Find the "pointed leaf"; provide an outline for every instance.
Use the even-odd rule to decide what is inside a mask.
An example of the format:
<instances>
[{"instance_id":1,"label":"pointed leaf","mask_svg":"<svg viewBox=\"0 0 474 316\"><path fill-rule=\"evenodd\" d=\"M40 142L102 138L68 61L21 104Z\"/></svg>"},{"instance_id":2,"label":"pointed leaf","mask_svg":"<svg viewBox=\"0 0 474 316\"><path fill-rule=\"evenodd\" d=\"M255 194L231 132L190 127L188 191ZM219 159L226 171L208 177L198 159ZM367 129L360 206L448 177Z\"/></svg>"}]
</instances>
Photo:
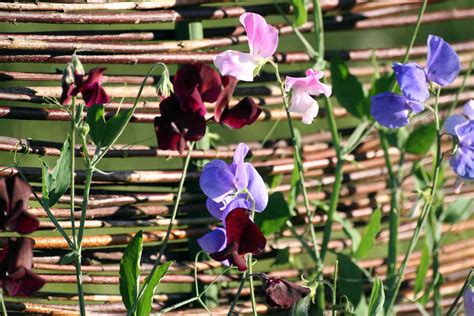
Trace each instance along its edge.
<instances>
[{"instance_id":1,"label":"pointed leaf","mask_svg":"<svg viewBox=\"0 0 474 316\"><path fill-rule=\"evenodd\" d=\"M86 121L89 126L89 134L92 139L96 145L102 144L102 140L104 135L106 123L105 118L105 113L103 105L99 104L89 107L87 110L87 114Z\"/></svg>"},{"instance_id":2,"label":"pointed leaf","mask_svg":"<svg viewBox=\"0 0 474 316\"><path fill-rule=\"evenodd\" d=\"M458 199L450 203L447 207L443 212L441 216L442 222L450 224L454 224L458 222L462 221L470 217L474 212L474 200L471 198L458 198Z\"/></svg>"},{"instance_id":3,"label":"pointed leaf","mask_svg":"<svg viewBox=\"0 0 474 316\"><path fill-rule=\"evenodd\" d=\"M114 143L120 135L123 130L128 123L134 112L134 108L127 109L129 110L121 112L107 120L105 128L104 134L101 145L104 147L106 147Z\"/></svg>"},{"instance_id":4,"label":"pointed leaf","mask_svg":"<svg viewBox=\"0 0 474 316\"><path fill-rule=\"evenodd\" d=\"M307 295L296 302L296 304L292 307L291 314L293 316L308 316L309 314L309 309L311 301L311 295Z\"/></svg>"},{"instance_id":5,"label":"pointed leaf","mask_svg":"<svg viewBox=\"0 0 474 316\"><path fill-rule=\"evenodd\" d=\"M334 214L334 220L338 223L342 225L344 233L351 239L352 243L351 247L353 254L357 250L360 244L361 238L359 232L353 227L351 222L350 220L346 218L342 218L340 214L336 212Z\"/></svg>"},{"instance_id":6,"label":"pointed leaf","mask_svg":"<svg viewBox=\"0 0 474 316\"><path fill-rule=\"evenodd\" d=\"M429 269L430 262L431 256L430 248L427 242L423 243L422 255L420 260L420 264L418 265L416 278L414 288L415 296L421 291L422 291L425 285L426 281L426 276Z\"/></svg>"},{"instance_id":7,"label":"pointed leaf","mask_svg":"<svg viewBox=\"0 0 474 316\"><path fill-rule=\"evenodd\" d=\"M434 123L424 125L416 128L413 132L411 132L406 142L405 147L406 152L414 154L423 154L427 152L430 148L436 138L436 127Z\"/></svg>"},{"instance_id":8,"label":"pointed leaf","mask_svg":"<svg viewBox=\"0 0 474 316\"><path fill-rule=\"evenodd\" d=\"M129 312L135 302L138 294L140 271L140 262L143 246L143 240L142 231L139 231L130 242L124 252L122 259L121 259L119 275L120 291L123 303Z\"/></svg>"},{"instance_id":9,"label":"pointed leaf","mask_svg":"<svg viewBox=\"0 0 474 316\"><path fill-rule=\"evenodd\" d=\"M374 316L383 315L383 307L385 299L383 284L382 280L378 277L376 277L372 290L369 302L369 308L368 315L370 316Z\"/></svg>"},{"instance_id":10,"label":"pointed leaf","mask_svg":"<svg viewBox=\"0 0 474 316\"><path fill-rule=\"evenodd\" d=\"M154 293L158 285L163 277L167 272L169 267L172 263L172 261L164 263L157 268L151 276L151 274L146 278L151 280L150 281L147 286L144 290L142 297L138 303L137 308L137 315L149 315L152 307Z\"/></svg>"},{"instance_id":11,"label":"pointed leaf","mask_svg":"<svg viewBox=\"0 0 474 316\"><path fill-rule=\"evenodd\" d=\"M259 226L262 233L266 236L270 235L274 233L280 232L281 228L285 226L286 221L292 217L292 213L282 193L280 192L275 192L270 195L268 204L264 212L257 214L255 218L255 223Z\"/></svg>"},{"instance_id":12,"label":"pointed leaf","mask_svg":"<svg viewBox=\"0 0 474 316\"><path fill-rule=\"evenodd\" d=\"M363 237L357 250L354 254L355 258L362 258L368 255L370 251L375 247L376 237L379 232L381 228L381 221L382 213L380 208L377 208L371 217L369 222L364 231Z\"/></svg>"}]
</instances>

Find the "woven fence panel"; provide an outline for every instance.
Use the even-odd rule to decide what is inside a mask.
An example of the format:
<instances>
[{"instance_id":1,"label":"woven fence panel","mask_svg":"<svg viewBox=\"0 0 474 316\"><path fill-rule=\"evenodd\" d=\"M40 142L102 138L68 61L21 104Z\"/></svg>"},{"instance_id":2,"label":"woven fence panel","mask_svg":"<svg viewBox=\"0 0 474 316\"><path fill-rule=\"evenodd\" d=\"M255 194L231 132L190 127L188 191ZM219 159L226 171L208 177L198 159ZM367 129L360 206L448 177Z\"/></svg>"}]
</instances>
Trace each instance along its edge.
<instances>
[{"instance_id":1,"label":"woven fence panel","mask_svg":"<svg viewBox=\"0 0 474 316\"><path fill-rule=\"evenodd\" d=\"M280 45L274 58L280 65L284 75L300 74L313 63L311 57L271 1L244 1L164 0L152 2L59 1L55 2L0 2L0 147L1 177L17 173L20 167L37 194L41 195L41 159L50 162L56 161L67 133L69 116L64 110L48 103L49 98L60 98L62 69L75 52L87 69L100 65L107 68L103 84L113 100L105 107L107 116L130 108L145 74L152 64L164 62L173 74L180 64L201 62L211 65L215 54L231 48L246 51L247 37L237 18L244 12L258 12L279 29ZM169 223L185 153L157 149L153 121L160 113L155 87L160 78L152 75L148 80L131 123L94 174L83 245L83 268L87 310L92 314L125 314L118 287L119 264L125 247L139 229L143 229L145 246L142 264L142 274L150 271ZM244 96L250 96L264 109L256 124L239 130L230 130L213 124L209 130L220 135L219 143L211 149L199 148L192 153L193 164L186 178L185 190L164 259L176 261L157 289L152 310L156 311L194 296L195 272L201 289L214 282L223 269L219 262L202 258L195 263L195 255L200 249L195 241L218 223L206 210L205 197L198 187L199 170L196 166L214 158L231 160L236 144L243 140L250 145L253 164L266 179L279 179L271 191L288 194L294 167L293 152L286 124L282 122L266 141L262 142L274 123L287 118L271 68L264 67L260 76L251 84L238 84L231 105ZM326 57L329 61L336 55L348 62L351 73L361 78L365 87L369 88L375 59L382 74L391 71L391 62L403 58L422 0L371 1L322 0L326 37ZM387 217L390 207L390 194L384 157L377 134L373 131L349 157L345 165L338 214L362 231L375 209L380 206L383 213L383 227L373 251L359 264L374 275L384 276L388 234ZM40 218L40 230L31 235L35 241L34 269L48 284L34 297L23 299L7 297L7 308L12 312L56 314L78 314L75 268L72 264L59 264L68 247L32 194L29 212ZM460 56L462 71L458 79L441 93L440 106L444 112L455 102L460 105L474 97L474 77L466 75L474 53L474 8L471 1L431 1L428 6L417 42L410 52L411 59L423 65L426 59L425 35L432 33L445 35ZM323 108L312 126L298 125L302 133L302 149L307 187L311 201L329 201L334 180L335 154ZM439 257L445 282L441 287L443 306L450 306L474 262L474 218L469 218L456 225L444 225L441 229L446 238ZM254 270L295 280L313 268L311 261L297 239L285 230L270 239ZM415 178L408 176L404 179L399 240L403 245L413 234L417 218L408 216L416 203ZM413 285L422 252L416 250L409 261L397 306L400 314L418 314L417 307L408 301L414 297ZM213 314L227 313L239 282L238 274L226 274L219 279L214 291ZM474 197L474 183L466 183L459 194L454 193L455 174L447 170L445 176L445 202ZM397 171L408 172L415 161L431 166L432 156L407 155L400 166L398 149L390 148L389 155ZM358 123L343 107L336 107L334 111L344 143ZM51 211L66 230L71 228L69 208L70 196L66 193ZM351 242L343 232L343 227L336 222L329 245L330 253L350 248ZM296 232L303 233L307 227L303 199L298 199L296 207L298 215L292 219ZM79 207L75 215L79 221L85 175L79 170L75 176L77 187L74 203ZM264 302L261 288L256 286L258 313L275 313ZM174 314L207 314L197 305L187 305ZM250 312L249 291L245 287L238 313ZM313 22L308 21L298 29L313 44ZM323 231L327 216L319 211L313 222L319 235ZM278 259L287 249L294 262L279 264ZM282 1L280 9L291 18L293 7ZM328 263L323 272L328 279L332 279L333 267ZM448 140L443 139L446 151L451 147ZM214 104L205 104L211 113ZM82 155L78 145L76 155Z\"/></svg>"}]
</instances>

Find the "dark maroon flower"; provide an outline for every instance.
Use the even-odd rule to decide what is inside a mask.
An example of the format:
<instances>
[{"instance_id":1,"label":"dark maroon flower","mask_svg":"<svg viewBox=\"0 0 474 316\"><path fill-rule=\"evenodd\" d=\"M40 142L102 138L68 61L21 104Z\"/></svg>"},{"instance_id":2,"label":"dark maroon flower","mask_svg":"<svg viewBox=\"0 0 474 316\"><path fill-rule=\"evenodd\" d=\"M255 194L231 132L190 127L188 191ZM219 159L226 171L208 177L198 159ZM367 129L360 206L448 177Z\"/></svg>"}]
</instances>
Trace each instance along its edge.
<instances>
[{"instance_id":1,"label":"dark maroon flower","mask_svg":"<svg viewBox=\"0 0 474 316\"><path fill-rule=\"evenodd\" d=\"M77 94L81 93L86 107L90 107L96 104L105 104L109 102L111 98L107 94L102 86L103 74L106 68L97 67L90 70L85 80L84 79L84 75L78 72L74 71L73 77L74 77L73 83L70 83L70 79L66 80L63 77L63 90L60 99L60 104L68 104L73 96L77 96Z\"/></svg>"},{"instance_id":2,"label":"dark maroon flower","mask_svg":"<svg viewBox=\"0 0 474 316\"><path fill-rule=\"evenodd\" d=\"M250 218L250 211L243 208L237 208L227 213L229 214L225 217L226 243L226 247L221 251L209 255L215 260L222 261L229 260L230 263L236 265L240 271L245 271L247 268L244 255L248 253L255 255L262 254L266 244L266 239L258 227Z\"/></svg>"},{"instance_id":3,"label":"dark maroon flower","mask_svg":"<svg viewBox=\"0 0 474 316\"><path fill-rule=\"evenodd\" d=\"M272 277L268 277L264 275L259 275L260 279L261 279L266 296L268 304L272 307L282 309L288 309L292 307L296 302L302 298L306 297L311 291L309 288L301 286L295 283L291 282L278 278Z\"/></svg>"},{"instance_id":4,"label":"dark maroon flower","mask_svg":"<svg viewBox=\"0 0 474 316\"><path fill-rule=\"evenodd\" d=\"M31 271L32 267L33 249L34 241L29 238L9 238L3 246L2 252L0 250L0 284L7 293L12 296L30 296L37 292L45 283L45 281L35 273Z\"/></svg>"},{"instance_id":5,"label":"dark maroon flower","mask_svg":"<svg viewBox=\"0 0 474 316\"><path fill-rule=\"evenodd\" d=\"M12 176L0 179L0 230L14 231L23 234L27 234L36 231L39 226L38 219L27 212L28 203L31 192L30 186L18 175Z\"/></svg>"}]
</instances>

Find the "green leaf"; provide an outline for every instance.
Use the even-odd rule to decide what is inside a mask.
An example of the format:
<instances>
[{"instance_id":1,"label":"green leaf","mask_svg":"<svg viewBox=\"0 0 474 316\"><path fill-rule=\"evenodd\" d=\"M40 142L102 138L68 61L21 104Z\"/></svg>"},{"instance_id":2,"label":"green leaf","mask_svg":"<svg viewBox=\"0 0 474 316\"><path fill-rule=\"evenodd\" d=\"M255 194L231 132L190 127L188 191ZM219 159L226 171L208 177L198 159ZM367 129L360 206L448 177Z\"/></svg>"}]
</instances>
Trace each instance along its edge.
<instances>
[{"instance_id":1,"label":"green leaf","mask_svg":"<svg viewBox=\"0 0 474 316\"><path fill-rule=\"evenodd\" d=\"M291 3L294 9L295 13L295 19L294 23L293 23L295 27L299 27L305 23L306 23L308 17L307 6L307 1L305 0L291 0Z\"/></svg>"},{"instance_id":2,"label":"green leaf","mask_svg":"<svg viewBox=\"0 0 474 316\"><path fill-rule=\"evenodd\" d=\"M293 306L291 311L291 315L294 316L305 316L309 315L309 309L311 301L311 295L307 295L296 302Z\"/></svg>"},{"instance_id":3,"label":"green leaf","mask_svg":"<svg viewBox=\"0 0 474 316\"><path fill-rule=\"evenodd\" d=\"M137 307L137 315L141 316L142 315L149 315L152 307L153 297L156 288L165 274L167 273L169 267L172 263L172 261L164 263L157 268L151 276L151 274L147 277L147 281L149 278L150 280L147 286L143 291L143 295L139 301Z\"/></svg>"},{"instance_id":4,"label":"green leaf","mask_svg":"<svg viewBox=\"0 0 474 316\"><path fill-rule=\"evenodd\" d=\"M385 299L383 284L382 280L378 277L377 276L374 282L374 283L369 301L368 315L370 316L374 316L383 315L383 307Z\"/></svg>"},{"instance_id":5,"label":"green leaf","mask_svg":"<svg viewBox=\"0 0 474 316\"><path fill-rule=\"evenodd\" d=\"M123 129L128 123L134 112L133 108L128 109L128 110L121 112L107 120L103 138L101 144L104 148L114 143Z\"/></svg>"},{"instance_id":6,"label":"green leaf","mask_svg":"<svg viewBox=\"0 0 474 316\"><path fill-rule=\"evenodd\" d=\"M283 174L277 174L271 177L271 181L269 187L270 189L274 189L279 186L282 182L283 178Z\"/></svg>"},{"instance_id":7,"label":"green leaf","mask_svg":"<svg viewBox=\"0 0 474 316\"><path fill-rule=\"evenodd\" d=\"M275 260L272 265L272 266L285 265L291 262L292 258L291 259L291 254L288 247L287 248L279 249L281 248L276 249L276 253Z\"/></svg>"},{"instance_id":8,"label":"green leaf","mask_svg":"<svg viewBox=\"0 0 474 316\"><path fill-rule=\"evenodd\" d=\"M346 218L342 218L336 211L334 214L334 220L338 223L342 225L344 233L351 239L352 243L352 250L353 254L358 248L359 247L361 238L359 232L353 227L351 222L350 220Z\"/></svg>"},{"instance_id":9,"label":"green leaf","mask_svg":"<svg viewBox=\"0 0 474 316\"><path fill-rule=\"evenodd\" d=\"M354 313L357 315L367 315L367 304L364 292L364 284L365 280L363 272L358 265L354 262L352 258L346 255L340 253L336 255L339 262L339 273L337 289L341 296L346 296L347 298L354 307Z\"/></svg>"},{"instance_id":10,"label":"green leaf","mask_svg":"<svg viewBox=\"0 0 474 316\"><path fill-rule=\"evenodd\" d=\"M258 213L255 217L255 223L259 226L262 233L267 236L280 231L285 225L286 221L292 217L292 213L290 208L281 192L275 192L270 195L268 204L264 212Z\"/></svg>"},{"instance_id":11,"label":"green leaf","mask_svg":"<svg viewBox=\"0 0 474 316\"><path fill-rule=\"evenodd\" d=\"M72 175L71 172L70 164L72 152L70 135L68 136L62 147L60 156L56 162L55 166L51 172L49 172L47 163L43 161L42 178L42 184L43 201L47 202L50 208L57 203L58 199L68 190Z\"/></svg>"},{"instance_id":12,"label":"green leaf","mask_svg":"<svg viewBox=\"0 0 474 316\"><path fill-rule=\"evenodd\" d=\"M410 134L407 129L408 128L399 128L386 133L388 142L391 146L401 149L404 148Z\"/></svg>"},{"instance_id":13,"label":"green leaf","mask_svg":"<svg viewBox=\"0 0 474 316\"><path fill-rule=\"evenodd\" d=\"M420 264L418 265L416 278L414 288L415 296L421 291L422 291L425 285L426 281L425 282L426 275L429 269L431 254L430 248L427 242L423 243L422 255L420 260Z\"/></svg>"},{"instance_id":14,"label":"green leaf","mask_svg":"<svg viewBox=\"0 0 474 316\"><path fill-rule=\"evenodd\" d=\"M441 216L441 221L445 223L452 224L462 221L470 217L474 212L474 200L471 198L459 198L452 202L451 202L443 212Z\"/></svg>"},{"instance_id":15,"label":"green leaf","mask_svg":"<svg viewBox=\"0 0 474 316\"><path fill-rule=\"evenodd\" d=\"M142 231L140 230L134 237L127 246L121 259L119 275L120 291L123 303L129 312L136 301L138 294L140 271L140 262L143 246L143 240Z\"/></svg>"},{"instance_id":16,"label":"green leaf","mask_svg":"<svg viewBox=\"0 0 474 316\"><path fill-rule=\"evenodd\" d=\"M381 228L381 221L382 213L380 208L377 208L370 218L370 221L366 227L361 241L357 250L354 255L358 259L362 258L368 255L370 251L375 247L376 237L379 232Z\"/></svg>"},{"instance_id":17,"label":"green leaf","mask_svg":"<svg viewBox=\"0 0 474 316\"><path fill-rule=\"evenodd\" d=\"M101 143L104 135L106 123L105 118L105 113L103 105L99 104L89 107L87 110L87 114L86 121L89 126L89 134L94 142L98 147Z\"/></svg>"},{"instance_id":18,"label":"green leaf","mask_svg":"<svg viewBox=\"0 0 474 316\"><path fill-rule=\"evenodd\" d=\"M436 138L436 127L434 123L429 124L421 126L416 128L409 136L406 142L405 147L406 152L414 154L423 154L427 152L430 148Z\"/></svg>"},{"instance_id":19,"label":"green leaf","mask_svg":"<svg viewBox=\"0 0 474 316\"><path fill-rule=\"evenodd\" d=\"M60 265L67 265L73 263L77 257L77 252L73 251L69 252L61 258L60 263Z\"/></svg>"},{"instance_id":20,"label":"green leaf","mask_svg":"<svg viewBox=\"0 0 474 316\"><path fill-rule=\"evenodd\" d=\"M340 105L346 109L349 113L358 118L367 117L370 109L370 102L366 97L361 83L358 78L349 73L349 67L335 54L331 60L330 68L333 87L333 94L337 99Z\"/></svg>"},{"instance_id":21,"label":"green leaf","mask_svg":"<svg viewBox=\"0 0 474 316\"><path fill-rule=\"evenodd\" d=\"M385 74L379 78L374 81L369 92L369 96L371 97L383 92L390 91L392 85L395 81L395 77L394 73L390 73L392 74Z\"/></svg>"}]
</instances>

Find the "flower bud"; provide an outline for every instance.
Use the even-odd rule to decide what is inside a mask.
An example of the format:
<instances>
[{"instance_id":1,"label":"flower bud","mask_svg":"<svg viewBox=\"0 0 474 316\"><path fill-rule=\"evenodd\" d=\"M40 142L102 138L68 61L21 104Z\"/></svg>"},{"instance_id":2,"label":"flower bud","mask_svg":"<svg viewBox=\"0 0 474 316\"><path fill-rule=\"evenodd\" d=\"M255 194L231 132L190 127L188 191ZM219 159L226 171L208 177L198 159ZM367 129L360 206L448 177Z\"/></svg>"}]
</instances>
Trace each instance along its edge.
<instances>
[{"instance_id":1,"label":"flower bud","mask_svg":"<svg viewBox=\"0 0 474 316\"><path fill-rule=\"evenodd\" d=\"M88 124L87 123L83 123L79 130L82 135L87 136L85 135L89 134L90 128Z\"/></svg>"},{"instance_id":2,"label":"flower bud","mask_svg":"<svg viewBox=\"0 0 474 316\"><path fill-rule=\"evenodd\" d=\"M85 71L83 66L79 59L76 55L73 55L72 58L72 62L74 73L77 76L83 76L85 75Z\"/></svg>"},{"instance_id":3,"label":"flower bud","mask_svg":"<svg viewBox=\"0 0 474 316\"><path fill-rule=\"evenodd\" d=\"M269 305L275 308L284 309L289 309L301 299L307 296L311 292L310 288L298 285L298 284L274 277L268 277L265 275L259 275L266 295L267 301Z\"/></svg>"},{"instance_id":4,"label":"flower bud","mask_svg":"<svg viewBox=\"0 0 474 316\"><path fill-rule=\"evenodd\" d=\"M162 75L157 85L156 91L158 96L160 100L163 100L169 97L174 91L173 84L171 83L169 73L167 69L164 70L166 71L163 71Z\"/></svg>"}]
</instances>

